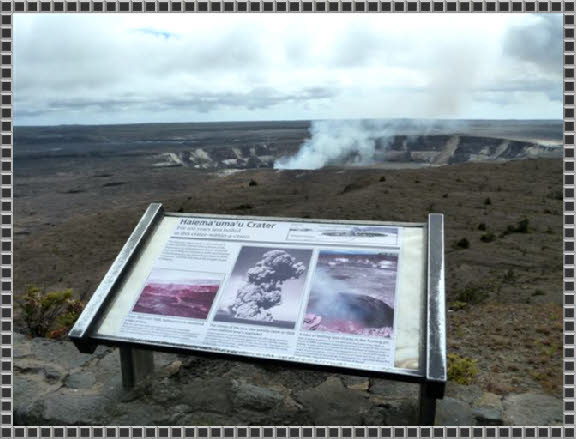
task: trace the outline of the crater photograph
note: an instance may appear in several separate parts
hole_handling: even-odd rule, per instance
[[[220,286],[220,281],[216,279],[203,279],[201,273],[156,269],[150,275],[132,310],[134,312],[200,319],[206,319]]]
[[[353,250],[320,250],[313,277],[309,299],[302,326],[304,330],[334,332],[366,336],[392,337],[394,333],[394,316],[396,284],[397,283],[398,253],[388,252]]]

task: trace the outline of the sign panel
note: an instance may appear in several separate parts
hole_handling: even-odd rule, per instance
[[[164,213],[161,205],[154,203],[146,211],[68,335],[82,352],[93,352],[98,343],[120,346],[124,386],[133,387],[141,363],[150,366],[152,357],[139,348],[224,354],[373,372],[401,380],[421,383],[421,405],[426,423],[432,423],[436,398],[442,398],[446,381],[446,363],[443,218],[441,214],[429,214],[428,223],[401,223],[318,220],[217,215]]]
[[[333,363],[345,367],[374,370],[393,369],[397,339],[400,259],[403,243],[403,227],[391,226],[297,222],[267,220],[179,217],[129,304],[123,311],[117,336],[126,339],[177,344],[196,348],[219,349],[252,355],[319,364]]]

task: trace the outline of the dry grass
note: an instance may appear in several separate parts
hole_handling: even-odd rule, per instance
[[[562,306],[555,304],[530,305],[524,304],[484,304],[449,313],[448,326],[448,345],[449,351],[477,360],[479,371],[477,381],[485,390],[497,393],[541,391],[560,396],[562,383]]]

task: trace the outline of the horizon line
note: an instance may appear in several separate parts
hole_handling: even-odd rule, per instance
[[[258,120],[233,120],[211,121],[168,122],[137,122],[115,123],[81,123],[63,124],[41,125],[20,125],[14,124],[12,128],[43,128],[66,127],[84,127],[107,126],[144,125],[180,125],[203,124],[249,123],[267,123],[290,122],[305,122],[328,121],[351,121],[374,120],[409,120],[432,121],[454,121],[458,122],[477,121],[510,121],[517,122],[540,121],[551,121],[563,122],[563,118],[554,119],[550,118],[497,118],[493,119],[485,118],[437,118],[415,117],[399,117],[377,118],[338,118],[296,119]]]

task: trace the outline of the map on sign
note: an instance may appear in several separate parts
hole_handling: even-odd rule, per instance
[[[394,368],[394,353],[396,341],[399,261],[402,241],[402,227],[386,226],[303,223],[265,220],[180,217],[177,221],[160,253],[140,285],[133,301],[124,314],[118,335],[126,338],[171,343],[200,348],[210,348],[304,362],[336,363],[345,367],[380,370]]]

